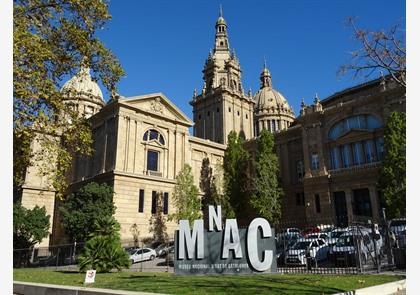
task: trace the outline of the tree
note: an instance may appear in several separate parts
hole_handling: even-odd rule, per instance
[[[258,214],[273,224],[278,224],[281,216],[281,207],[284,194],[283,190],[280,186],[279,181],[279,161],[274,149],[274,135],[264,129],[257,141],[257,150],[255,162],[255,177],[253,180],[253,190],[250,201],[251,205]]]
[[[36,206],[32,209],[28,209],[24,207],[19,203],[15,203],[13,207],[13,249],[21,249],[32,248],[35,244],[40,243],[43,239],[49,235],[50,220],[50,215],[47,216],[45,206],[42,207]]]
[[[248,178],[248,167],[250,158],[249,154],[244,147],[244,141],[242,137],[237,135],[236,131],[231,131],[228,136],[228,142],[223,164],[224,172],[224,191],[226,196],[233,211],[233,215],[240,219],[247,217],[248,200],[249,200],[247,192]]]
[[[134,245],[135,247],[139,247],[139,240],[140,230],[137,224],[135,223],[130,227],[130,231],[133,237]]]
[[[40,174],[50,176],[51,184],[61,197],[67,186],[65,176],[71,164],[73,154],[89,155],[92,151],[91,145],[92,141],[90,126],[84,118],[80,118],[70,105],[65,103],[59,89],[63,79],[76,73],[83,65],[88,66],[94,71],[94,79],[101,81],[111,94],[116,92],[116,83],[124,73],[115,56],[101,43],[96,34],[110,18],[107,1],[93,0],[88,3],[76,0],[14,0],[13,41],[13,92],[14,108],[13,117],[14,151],[15,158],[14,167],[14,179],[15,191],[18,191],[24,180],[26,167],[39,162],[50,164],[39,167]],[[33,152],[30,148],[30,144],[36,137],[42,147],[39,152]],[[51,165],[51,157],[53,155],[56,165]]]
[[[95,228],[94,224],[99,218],[112,216],[115,212],[116,207],[114,206],[113,199],[113,188],[104,183],[105,184],[99,184],[94,182],[90,182],[75,192],[68,195],[59,209],[61,221],[66,233],[72,241],[86,241]]]
[[[215,206],[220,205],[222,208],[222,212],[223,218],[228,218],[235,217],[227,197],[221,193],[219,188],[217,182],[221,182],[219,178],[223,172],[223,167],[218,163],[215,168],[216,172],[217,173],[213,173],[213,170],[210,166],[210,162],[207,157],[202,160],[202,164],[200,176],[200,188],[203,192],[202,203],[203,213],[204,217],[205,225],[208,224],[208,206],[213,205]]]
[[[176,208],[176,212],[170,215],[168,219],[178,221],[182,219],[185,220],[189,220],[191,225],[195,219],[201,218],[201,201],[199,195],[199,191],[197,187],[194,183],[191,166],[186,163],[176,176],[176,184],[174,188],[174,204]]]
[[[120,226],[113,216],[100,216],[94,223],[94,230],[89,236],[91,237],[84,247],[83,251],[78,260],[79,267],[80,271],[85,271],[89,269],[93,269],[99,272],[108,272],[116,268],[120,271],[123,268],[127,268],[130,266],[130,262],[128,254],[121,246],[119,232]]]
[[[392,112],[386,124],[384,131],[384,146],[385,154],[380,171],[378,183],[378,188],[380,192],[382,200],[385,206],[388,218],[401,217],[405,217],[406,211],[406,114],[403,112]]]
[[[366,79],[372,74],[379,71],[384,72],[390,75],[394,81],[405,88],[406,86],[406,60],[405,37],[405,29],[399,24],[392,27],[387,31],[383,30],[379,31],[373,31],[357,28],[353,18],[348,18],[348,24],[353,30],[355,39],[359,42],[362,47],[352,52],[352,63],[345,65],[340,68],[340,73],[344,74],[348,71],[354,71],[355,76],[364,73]]]
[[[159,242],[162,243],[167,241],[168,239],[168,235],[166,231],[167,230],[166,223],[166,219],[163,213],[163,194],[164,193],[160,192],[156,194],[156,213],[151,215],[150,221],[150,225],[149,232],[153,233],[153,238],[155,242]]]

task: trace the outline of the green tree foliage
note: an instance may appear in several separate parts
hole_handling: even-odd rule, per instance
[[[164,214],[163,213],[163,194],[164,193],[160,192],[156,194],[156,213],[151,215],[150,222],[149,220],[150,224],[149,232],[153,233],[153,238],[155,242],[165,242],[169,239],[168,238],[166,223],[166,218]]]
[[[203,193],[202,201],[204,220],[204,224],[208,226],[208,206],[213,205],[215,206],[220,205],[222,208],[222,212],[223,218],[229,218],[234,217],[234,214],[230,204],[226,196],[221,193],[217,183],[219,179],[219,173],[217,173],[217,170],[223,170],[223,167],[220,167],[220,165],[216,165],[215,169],[216,171],[216,175],[213,171],[208,158],[203,158],[200,176],[200,188]]]
[[[191,166],[185,164],[176,177],[176,184],[174,190],[174,197],[173,199],[176,210],[176,212],[170,215],[168,219],[178,221],[184,219],[189,220],[191,225],[195,219],[201,218],[201,201],[199,195],[199,190],[194,183]]]
[[[13,81],[14,119],[13,123],[14,141],[14,185],[18,187],[22,185],[26,167],[36,162],[46,164],[39,167],[41,174],[50,176],[53,187],[61,197],[66,188],[65,176],[71,164],[72,155],[76,153],[88,155],[92,152],[91,145],[92,141],[90,127],[86,120],[78,116],[64,100],[59,90],[64,79],[75,74],[84,63],[94,71],[94,80],[99,80],[111,93],[115,93],[116,83],[124,73],[115,56],[100,42],[95,33],[110,19],[107,1],[93,0],[88,2],[76,0],[14,0],[13,39]],[[42,148],[35,154],[29,147],[36,134]],[[51,165],[51,159],[57,160],[57,165]]]
[[[90,182],[75,192],[66,197],[59,209],[61,221],[67,235],[74,241],[86,241],[95,228],[95,221],[99,219],[99,218],[112,216],[115,212],[115,207],[113,203],[113,188],[105,184],[99,184],[94,182]]]
[[[108,272],[115,268],[119,271],[124,268],[128,268],[130,266],[130,262],[128,254],[121,246],[119,232],[120,226],[113,216],[102,216],[95,220],[93,232],[89,236],[91,237],[84,247],[83,252],[78,259],[78,263],[80,271],[85,271],[89,269],[97,270],[97,272]]]
[[[224,189],[225,195],[228,200],[233,212],[228,215],[233,215],[240,219],[247,217],[248,196],[247,192],[248,178],[248,170],[250,157],[248,152],[244,149],[244,141],[242,137],[237,135],[236,131],[231,131],[228,136],[228,143],[223,164],[224,172]]]
[[[41,207],[36,206],[32,209],[27,209],[19,203],[15,203],[13,209],[13,249],[22,249],[29,248],[33,247],[36,243],[40,243],[43,239],[48,236],[49,232],[50,222],[50,216],[46,214],[45,206],[40,208]]]
[[[253,190],[250,201],[251,205],[258,214],[260,216],[268,220],[272,224],[278,224],[281,214],[281,206],[284,193],[279,183],[279,161],[274,149],[274,135],[264,129],[257,141],[257,151],[254,165],[255,169],[255,177],[253,181]]]
[[[384,144],[385,154],[379,176],[378,187],[389,218],[400,217],[405,217],[406,211],[406,114],[403,112],[392,112],[386,124],[384,132]]]

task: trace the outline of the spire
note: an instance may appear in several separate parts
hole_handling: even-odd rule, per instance
[[[272,87],[271,76],[271,75],[267,67],[267,65],[265,57],[264,58],[263,70],[260,76],[261,85],[260,88],[268,87]]]
[[[314,104],[316,104],[320,102],[320,100],[317,93],[315,93]]]
[[[219,17],[223,18],[223,13],[222,4],[220,4],[219,7]]]

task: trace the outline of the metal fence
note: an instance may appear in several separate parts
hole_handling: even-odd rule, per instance
[[[276,227],[276,255],[278,271],[282,273],[329,273],[333,274],[350,273],[379,272],[396,268],[405,269],[406,228],[404,219],[374,221],[364,220],[335,224],[329,219],[306,219],[293,221],[289,220],[283,221]],[[154,242],[149,239],[138,239],[137,241],[131,240],[124,240],[120,243],[129,254],[132,264],[129,271],[152,271],[173,272],[174,250],[174,244],[173,240],[163,243]],[[77,269],[77,258],[82,252],[85,243],[72,244],[28,249],[15,249],[13,255],[14,268],[31,267],[52,267],[56,269]]]

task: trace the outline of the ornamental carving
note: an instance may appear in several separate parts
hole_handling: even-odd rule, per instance
[[[158,113],[163,113],[163,106],[161,102],[159,97],[156,97],[154,101],[152,102],[151,103],[151,110]]]

